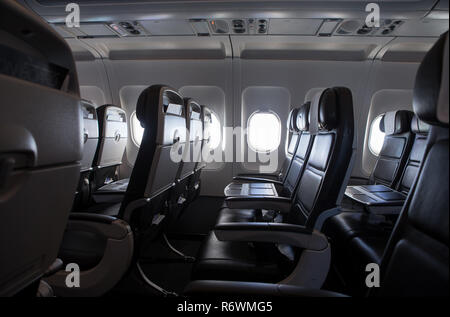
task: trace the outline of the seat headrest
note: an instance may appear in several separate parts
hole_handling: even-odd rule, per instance
[[[299,130],[297,126],[297,120],[296,122],[297,114],[299,109],[298,108],[294,108],[289,112],[288,121],[288,128],[290,132],[298,132]]]
[[[203,138],[204,140],[208,140],[209,139],[211,134],[212,118],[212,113],[210,109],[206,106],[202,105],[201,107],[202,111],[203,127],[204,131],[203,134]]]
[[[136,115],[141,124],[144,128],[150,125],[155,125],[155,122],[158,122],[158,115],[165,114],[172,114],[178,116],[185,116],[183,108],[184,100],[175,89],[165,85],[152,85],[142,91],[138,99],[136,109]]]
[[[320,131],[329,131],[335,129],[338,125],[338,120],[337,97],[336,93],[332,88],[327,88],[316,93],[311,102],[309,114],[309,129],[312,134],[316,134]]]
[[[99,119],[110,121],[107,119],[111,119],[113,121],[117,121],[126,122],[126,114],[124,110],[120,107],[112,104],[105,104],[96,108],[96,109]],[[116,118],[115,116],[120,116],[120,118]],[[113,116],[111,118],[107,117],[109,116]]]
[[[414,116],[411,122],[411,131],[416,134],[426,135],[429,133],[430,127],[431,126],[419,119],[417,115],[414,115]]]
[[[380,130],[387,135],[394,135],[404,133],[410,131],[411,125],[411,120],[413,113],[409,111],[405,110],[400,110],[396,111],[392,111],[386,112],[380,122]]]
[[[162,85],[152,85],[141,92],[138,99],[136,109],[136,115],[142,126],[145,127],[155,123],[157,119],[157,109],[163,105],[162,98],[164,89],[165,91],[169,87]]]
[[[310,106],[310,102],[306,102],[306,103],[299,107],[297,112],[296,123],[297,129],[300,131],[308,131],[309,129],[309,116]]]
[[[187,114],[186,117],[187,119],[192,120],[201,120],[201,106],[192,98],[184,98],[184,104],[186,108],[185,110]]]
[[[85,99],[81,99],[81,105],[83,113],[83,117],[84,119],[88,119],[97,120],[97,112],[94,103],[90,101]]]
[[[420,120],[432,125],[448,126],[449,120],[449,111],[448,78],[449,64],[448,47],[449,45],[448,32],[445,32],[439,39],[425,56],[419,67],[417,72],[413,96],[413,105],[414,111]]]

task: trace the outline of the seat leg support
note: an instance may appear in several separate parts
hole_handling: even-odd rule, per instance
[[[167,234],[163,234],[163,237],[166,244],[171,251],[177,255],[181,257],[187,262],[195,262],[195,257],[190,256],[186,255],[182,252],[178,250],[171,244],[166,235]]]

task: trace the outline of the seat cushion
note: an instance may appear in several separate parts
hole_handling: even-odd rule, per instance
[[[58,256],[65,264],[72,263],[78,264],[81,270],[88,270],[99,264],[104,254],[107,242],[105,237],[93,232],[71,230],[65,232],[59,251]]]
[[[344,212],[329,219],[324,228],[324,233],[330,238],[333,264],[346,283],[347,291],[351,294],[357,296],[362,296],[367,292],[367,288],[365,284],[365,277],[368,275],[365,269],[368,263],[374,263],[380,264],[381,260],[392,230],[392,224],[381,216],[372,215],[362,212]]]
[[[347,243],[350,239],[363,233],[368,234],[378,232],[382,228],[389,226],[384,217],[380,215],[373,215],[362,212],[343,212],[327,220],[324,227],[323,231],[331,240],[332,245]]]
[[[212,231],[205,240],[197,257],[196,263],[193,269],[192,276],[194,280],[209,280],[207,279],[222,280],[253,281],[266,282],[274,282],[281,281],[285,276],[284,272],[290,272],[287,266],[277,248],[274,244],[261,243],[255,244],[243,242],[227,242],[219,241]]]
[[[81,212],[85,212],[89,213],[100,214],[110,216],[118,216],[121,204],[119,203],[97,203],[99,204],[94,204],[88,207],[78,211]]]
[[[255,222],[257,218],[257,210],[247,209],[236,209],[222,208],[217,219],[217,223],[221,223],[244,222]]]
[[[355,237],[351,240],[349,244],[352,255],[360,260],[361,264],[365,267],[369,263],[381,263],[381,259],[388,241],[390,235],[389,232],[384,231],[380,230],[378,235],[365,236]]]
[[[220,211],[217,220],[217,224],[223,223],[242,222],[282,222],[282,217],[276,212],[272,210],[267,210],[245,209],[230,209],[224,206]]]
[[[368,272],[366,272],[366,266],[371,263],[381,264],[382,257],[390,236],[390,232],[379,230],[378,235],[362,236],[353,237],[349,242],[348,246],[345,250],[341,250],[342,254],[340,254],[338,263],[334,262],[336,268],[346,283],[349,293],[355,296],[362,296],[367,293],[368,289],[365,282]]]

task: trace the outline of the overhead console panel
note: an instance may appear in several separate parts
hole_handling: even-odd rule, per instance
[[[75,2],[80,8],[81,28],[69,28],[65,26],[67,1],[57,0],[21,0],[55,27],[60,34],[67,38],[74,37],[134,37],[157,36],[188,36],[249,35],[262,36],[266,35],[333,36],[438,36],[448,28],[448,1],[426,0],[381,0],[375,1],[380,7],[381,25],[378,29],[365,26],[367,0],[295,0],[278,1],[232,0],[217,1],[205,0],[168,0],[164,1],[156,0],[80,0]]]
[[[391,36],[420,37],[428,36],[437,37],[448,29],[448,20],[438,19],[405,20],[397,19],[383,19],[379,28],[367,27],[364,20],[356,19],[274,19],[262,18],[256,19],[251,18],[247,19],[211,19],[169,20],[116,21],[101,23],[81,23],[79,28],[69,28],[62,24],[51,24],[64,38],[109,37],[135,37],[158,36],[209,36],[232,35],[242,36],[287,35],[312,36],[343,36],[376,37]]]
[[[251,0],[229,0],[225,1],[195,0],[186,1],[180,0],[136,0],[132,1],[120,0],[77,0],[76,3],[80,5],[82,22],[95,22],[140,20],[154,20],[169,19],[178,20],[201,19],[246,19],[250,18],[257,19],[264,17],[268,19],[276,18],[283,19],[307,18],[338,19],[358,19],[366,17],[365,7],[368,1],[328,0],[297,0],[275,1],[261,0],[257,1]],[[400,19],[413,19],[422,18],[431,11],[436,4],[436,0],[379,0],[375,2],[380,5],[383,18]],[[29,7],[52,23],[63,23],[66,17],[65,6],[69,1],[57,0],[23,0]]]
[[[338,27],[334,34],[336,35],[353,36],[414,36],[418,37],[425,36],[433,36],[437,37],[441,34],[448,30],[448,20],[436,19],[437,20],[425,19],[408,20],[398,19],[384,19],[380,21],[380,28],[373,28],[367,27],[364,20],[347,19],[343,21]]]

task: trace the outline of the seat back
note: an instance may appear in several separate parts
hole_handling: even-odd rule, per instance
[[[93,184],[91,181],[91,177],[93,169],[94,159],[98,146],[99,137],[98,120],[95,105],[90,101],[82,99],[81,101],[81,105],[83,116],[83,151],[81,163],[81,172],[76,194],[74,208],[75,209],[82,205],[86,205],[89,201]]]
[[[81,162],[81,173],[91,171],[93,166],[94,158],[97,150],[99,139],[99,133],[97,113],[95,107],[95,106],[92,102],[82,99],[81,104],[83,115],[83,140],[84,144],[83,149],[83,154]]]
[[[183,149],[183,153],[182,164],[180,164],[180,170],[177,179],[181,181],[192,175],[201,155],[201,145],[203,138],[203,124],[201,116],[201,106],[191,98],[184,98],[184,104],[186,115],[186,134],[187,132],[185,143],[182,145]]]
[[[431,126],[423,160],[419,170],[419,175],[409,194],[390,239],[382,260],[381,267],[382,276],[381,287],[372,291],[373,295],[396,296],[448,296],[449,292],[449,174],[449,132],[448,127],[449,119],[448,78],[449,62],[448,49],[448,31],[437,42],[426,55],[418,69],[413,94],[413,105],[414,111],[418,118]]]
[[[314,138],[310,154],[296,190],[293,206],[288,218],[289,222],[307,226],[313,228],[317,219],[322,212],[337,207],[341,193],[353,153],[354,129],[352,95],[349,89],[341,87],[335,87],[323,90],[317,93],[311,102],[309,114],[309,131]]]
[[[421,162],[423,158],[427,140],[429,129],[429,125],[422,121],[416,116],[414,116],[411,122],[411,131],[414,135],[414,139],[411,150],[400,180],[398,186],[398,190],[406,194],[407,194],[412,186],[415,179]]]
[[[55,260],[64,232],[80,173],[80,162],[82,155],[82,116],[77,75],[72,53],[65,41],[42,19],[16,2],[17,1],[0,1],[0,11],[2,15],[0,22],[0,32],[2,39],[0,46],[0,94],[2,98],[2,105],[0,109],[0,209],[1,213],[0,230],[0,296],[13,295],[29,286],[30,294],[34,296],[37,290],[32,287]]]
[[[173,187],[181,160],[182,149],[181,145],[186,141],[186,133],[185,110],[183,99],[176,90],[167,86],[159,85],[154,85],[145,89],[141,94],[138,99],[136,111],[137,117],[144,128],[143,136],[137,157],[133,168],[128,187],[121,205],[120,214],[123,218],[127,205],[131,202],[143,198],[147,198],[151,199]]]
[[[409,111],[402,110],[398,111],[390,111],[385,114],[380,122],[380,130],[384,132],[385,136],[382,148],[380,152],[370,179],[371,184],[380,184],[394,188],[398,181],[407,160],[413,139],[413,136],[410,130],[413,113]]]
[[[288,128],[287,126],[288,137],[286,141],[286,157],[281,167],[278,177],[280,181],[285,182],[290,168],[293,157],[297,149],[299,137],[299,130],[297,126],[297,116],[298,108],[295,108],[290,111],[288,118]]]
[[[200,119],[201,129],[202,129],[201,140],[194,142],[194,147],[193,156],[195,160],[194,174],[189,183],[189,192],[188,201],[190,202],[196,198],[199,193],[200,187],[200,178],[202,169],[207,165],[205,159],[205,155],[204,150],[209,143],[210,139],[210,132],[212,120],[211,112],[207,106],[201,105]],[[200,142],[200,152],[196,153],[198,146],[195,142]]]
[[[282,195],[286,197],[291,197],[294,192],[300,178],[303,173],[305,163],[309,155],[313,138],[309,132],[309,117],[310,103],[308,102],[303,105],[295,112],[296,116],[295,121],[295,128],[299,131],[293,137],[297,138],[295,147],[296,147],[286,178],[284,182]]]
[[[203,131],[202,154],[201,160],[199,166],[200,170],[201,169],[205,168],[210,157],[209,152],[211,140],[212,118],[212,113],[210,109],[206,106],[202,106],[202,111]]]
[[[128,137],[128,129],[125,111],[119,107],[109,104],[100,106],[96,109],[98,117],[99,133],[99,144],[95,156],[94,163],[96,168],[95,177],[96,188],[100,187],[114,180],[117,166],[121,165]]]

